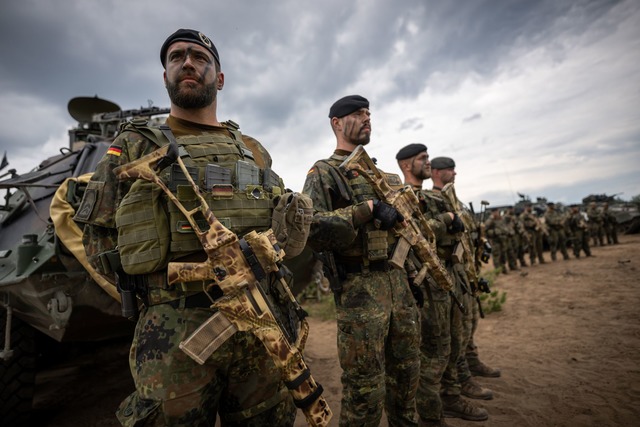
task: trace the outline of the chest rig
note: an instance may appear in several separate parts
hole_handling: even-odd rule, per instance
[[[419,198],[423,206],[425,214],[429,219],[438,219],[439,215],[449,211],[443,198],[438,194],[429,190],[422,190],[419,194]],[[447,258],[445,254],[448,251],[443,251],[442,248],[445,248],[449,249],[455,245],[458,241],[455,235],[446,233],[442,236],[438,236],[437,245],[438,254],[442,257]]]
[[[208,132],[197,135],[180,136],[175,138],[179,146],[179,153],[191,177],[197,184],[214,214],[223,225],[241,237],[251,230],[264,231],[270,228],[274,196],[283,194],[280,177],[269,168],[262,169],[256,165],[253,152],[246,147],[237,126],[227,124],[227,132]],[[145,274],[165,268],[168,262],[202,250],[202,246],[186,218],[157,185],[143,180],[136,180],[116,211],[116,223],[118,231],[118,246],[124,271],[130,274]],[[177,164],[173,164],[159,173],[161,178],[179,201],[189,210],[196,208],[199,203],[191,185]],[[130,125],[159,146],[166,145],[173,136],[167,128],[163,130],[135,122]],[[209,227],[204,218],[199,225],[204,231]]]
[[[375,228],[373,220],[361,227],[355,240],[349,247],[337,254],[337,258],[361,258],[365,261],[365,265],[369,261],[379,261],[388,259],[390,249],[396,240],[390,232]],[[341,198],[349,202],[353,205],[377,198],[378,197],[367,179],[363,176],[357,173],[349,174],[346,176],[339,171],[338,167],[348,156],[334,154],[329,159],[322,161],[332,168],[331,173],[338,187]],[[334,208],[336,204],[334,200]]]

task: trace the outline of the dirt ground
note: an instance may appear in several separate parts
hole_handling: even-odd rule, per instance
[[[508,295],[502,311],[490,314],[481,321],[476,337],[482,361],[503,370],[500,378],[478,378],[479,383],[494,390],[494,400],[475,402],[489,411],[490,419],[484,422],[472,422],[455,419],[446,420],[452,427],[469,426],[509,427],[514,426],[639,426],[640,412],[640,291],[640,235],[621,236],[619,245],[592,248],[594,257],[536,265],[498,278],[494,288]],[[96,347],[70,365],[39,374],[36,400],[37,426],[118,426],[113,414],[118,404],[132,389],[126,358],[128,342],[115,342],[106,347]],[[306,350],[306,357],[314,376],[325,387],[325,396],[334,412],[333,426],[337,426],[341,395],[340,370],[337,358],[335,322],[310,318],[311,332]],[[296,426],[306,426],[303,414],[299,413]]]

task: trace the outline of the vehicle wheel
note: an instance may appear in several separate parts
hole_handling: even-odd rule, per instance
[[[20,426],[29,425],[35,386],[36,364],[37,355],[35,338],[36,332],[34,328],[14,316],[12,318],[11,347],[13,354],[9,360],[0,360],[0,417],[3,426]],[[0,310],[0,350],[4,349],[6,317],[6,310]]]

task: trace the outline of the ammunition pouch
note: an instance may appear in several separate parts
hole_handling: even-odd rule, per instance
[[[365,250],[366,258],[370,261],[375,261],[386,260],[388,257],[389,246],[388,245],[388,232],[383,230],[366,230]]]

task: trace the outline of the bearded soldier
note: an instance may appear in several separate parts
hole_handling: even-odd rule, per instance
[[[282,380],[282,375],[258,338],[249,332],[235,332],[201,365],[180,349],[180,344],[213,315],[212,302],[223,295],[217,284],[204,293],[204,281],[168,284],[168,261],[202,262],[207,259],[205,251],[186,218],[163,193],[160,186],[142,179],[119,181],[113,171],[170,143],[177,143],[180,156],[215,214],[232,232],[242,236],[252,230],[264,231],[270,228],[273,209],[272,197],[285,191],[281,181],[271,170],[271,156],[258,141],[240,133],[235,123],[217,121],[217,93],[225,84],[218,51],[210,39],[201,32],[189,29],[180,29],[166,39],[160,50],[160,59],[164,70],[164,80],[171,102],[170,114],[163,128],[150,127],[144,120],[129,123],[114,141],[89,182],[75,219],[85,224],[83,241],[89,260],[96,269],[104,274],[117,274],[123,302],[133,295],[131,303],[137,307],[136,296],[144,305],[139,315],[130,353],[130,366],[136,389],[120,406],[117,415],[122,425],[173,426],[214,425],[217,414],[227,426],[264,425],[292,426],[295,419],[296,407]],[[196,203],[192,187],[185,185],[186,176],[171,165],[157,174],[182,203]],[[268,286],[268,276],[261,283]]]
[[[417,424],[415,409],[415,396],[419,374],[419,312],[405,272],[391,267],[388,260],[397,241],[392,229],[398,222],[403,223],[405,219],[393,207],[380,200],[368,180],[359,174],[346,174],[338,168],[359,145],[366,145],[370,142],[371,128],[369,102],[360,95],[350,95],[337,100],[329,110],[330,125],[336,138],[336,149],[328,159],[317,161],[309,171],[302,191],[312,198],[315,211],[308,243],[316,251],[328,252],[334,258],[339,280],[333,290],[336,303],[338,354],[342,371],[343,395],[339,426],[379,426],[384,408],[390,426],[413,426]],[[387,175],[392,184],[402,185],[398,175]]]

